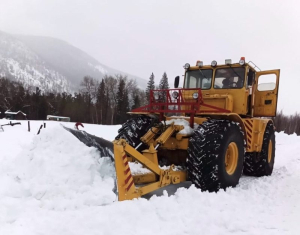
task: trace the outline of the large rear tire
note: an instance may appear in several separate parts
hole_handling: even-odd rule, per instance
[[[261,152],[257,153],[246,153],[245,156],[244,169],[243,171],[245,175],[261,177],[259,176],[268,176],[272,174],[275,160],[275,136],[274,127],[272,123],[268,123],[266,127],[263,139],[262,149]]]
[[[194,132],[193,136],[190,138],[188,151],[187,166],[188,177],[190,181],[203,191],[207,190],[211,192],[218,191],[220,188],[235,187],[238,183],[243,171],[244,152],[244,135],[238,123],[231,122],[227,120],[210,120],[200,125]]]
[[[125,139],[127,143],[133,147],[137,147],[141,142],[140,138],[144,135],[145,135],[148,130],[156,123],[158,122],[158,120],[154,118],[144,115],[140,115],[126,121],[118,131],[118,135],[115,138],[116,140],[121,139]],[[138,149],[140,150],[146,147],[144,144]]]

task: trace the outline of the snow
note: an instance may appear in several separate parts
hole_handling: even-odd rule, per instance
[[[101,66],[100,65],[97,65],[93,67],[101,73],[104,74],[104,75],[110,73],[108,71]]]
[[[193,133],[194,129],[195,129],[199,126],[198,125],[197,123],[194,123],[194,128],[192,128],[191,129],[190,124],[187,120],[178,118],[179,119],[177,119],[173,118],[175,119],[171,119],[167,121],[166,120],[166,125],[170,125],[170,124],[174,123],[174,125],[181,125],[185,128],[180,131],[177,133],[184,135],[191,135]]]
[[[70,117],[57,116],[51,115],[47,115],[47,119],[50,118],[68,118]]]
[[[48,90],[54,90],[57,88],[64,92],[69,92],[69,83],[65,77],[57,72],[53,70],[46,68],[45,65],[40,65],[39,70],[32,66],[28,65],[24,66],[18,61],[11,58],[0,58],[0,62],[6,64],[10,74],[18,81],[23,83],[27,86],[39,87],[43,91],[45,90],[44,87],[47,87]]]
[[[5,114],[8,114],[17,115],[18,113],[22,113],[25,117],[26,115],[26,114],[20,111],[16,112],[6,111]]]
[[[27,132],[27,121],[21,121],[22,125],[14,126],[4,126],[4,132],[0,132],[1,153],[0,160],[0,234],[21,235],[25,234],[36,235],[41,234],[45,235],[62,234],[67,235],[136,234],[203,234],[207,235],[226,234],[264,234],[268,235],[283,234],[294,235],[299,234],[300,200],[300,136],[277,133],[276,158],[274,171],[272,177],[242,177],[239,186],[215,193],[202,192],[191,185],[185,183],[185,187],[173,186],[164,191],[161,196],[153,196],[148,199],[143,198],[130,201],[118,202],[115,195],[112,191],[114,186],[114,173],[112,164],[108,158],[100,158],[99,153],[95,148],[90,148],[81,143],[77,138],[62,128],[59,122],[47,121],[40,134],[36,135],[42,121],[31,121],[31,132]],[[84,124],[84,130],[90,133],[106,139],[113,140],[120,126],[109,126]],[[75,123],[63,123],[69,127],[73,127]],[[0,120],[0,124],[6,124],[8,120]]]
[[[129,165],[132,175],[142,174],[146,174],[152,172],[149,169],[145,168],[143,168],[142,164],[141,164],[137,162],[129,162]]]
[[[152,172],[148,169],[143,167],[143,165],[137,162],[129,162],[129,165],[132,175],[142,174],[146,174]],[[181,166],[174,166],[173,170],[175,171],[179,171],[183,169],[182,168]],[[159,165],[160,169],[166,170],[170,168],[170,166],[160,166]]]

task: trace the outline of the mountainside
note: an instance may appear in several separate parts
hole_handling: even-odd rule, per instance
[[[145,88],[147,81],[132,75],[108,67],[100,63],[95,59],[79,49],[61,40],[48,37],[17,35],[8,34],[0,31],[0,76],[4,76],[22,82],[26,86],[40,87],[41,90],[51,90],[71,92],[78,90],[80,83],[84,76],[90,76],[100,81],[104,75],[114,75],[119,74],[128,76],[129,79],[135,79],[141,88]]]

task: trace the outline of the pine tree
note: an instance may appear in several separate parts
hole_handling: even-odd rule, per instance
[[[169,89],[169,87],[168,78],[166,73],[165,71],[160,81],[159,85],[159,89],[162,90]],[[165,90],[164,92],[160,92],[159,94],[159,98],[161,102],[166,102],[167,98],[167,93]]]
[[[150,90],[154,90],[155,89],[154,74],[152,73],[147,84],[146,93],[146,98],[149,99],[150,97]]]
[[[104,124],[106,119],[107,109],[107,99],[105,83],[104,79],[103,78],[99,86],[98,87],[97,95],[96,100],[97,108],[99,112],[99,122],[100,124]]]
[[[140,107],[141,106],[141,102],[140,98],[138,94],[137,93],[134,97],[134,103],[132,107],[132,109],[135,109]]]
[[[120,124],[126,121],[127,117],[126,113],[129,111],[129,104],[128,93],[126,89],[126,84],[124,79],[120,79],[119,82],[118,87],[118,91],[116,97],[117,97],[116,114],[116,124]]]
[[[169,89],[168,77],[167,76],[166,72],[164,72],[162,79],[160,81],[159,85],[159,89]]]

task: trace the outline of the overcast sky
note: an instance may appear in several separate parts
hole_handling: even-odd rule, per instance
[[[194,64],[199,59],[208,65],[213,60],[217,60],[220,65],[227,58],[231,58],[236,63],[241,56],[245,56],[247,61],[254,61],[262,70],[281,69],[281,81],[279,93],[279,109],[283,109],[284,113],[291,114],[295,112],[300,112],[300,77],[298,77],[300,48],[300,1],[251,0],[247,1],[235,0],[194,1],[160,0],[137,1],[125,0],[116,1],[110,0],[0,0],[0,30],[10,33],[24,34],[55,37],[64,40],[86,52],[97,59],[101,63],[116,69],[147,79],[153,71],[157,84],[162,76],[163,72],[167,72],[172,87],[173,77],[184,74],[183,65],[187,62]]]

